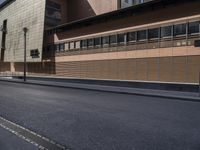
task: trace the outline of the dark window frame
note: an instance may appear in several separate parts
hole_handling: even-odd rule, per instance
[[[70,49],[70,42],[66,42],[64,43],[65,45],[65,51],[69,51]],[[66,48],[68,47],[68,49]],[[67,44],[67,47],[66,46]]]
[[[137,42],[137,31],[131,31],[133,32],[128,32],[127,35],[127,42],[131,43],[136,42]],[[132,34],[136,35],[134,36],[134,40],[130,40],[130,35]]]
[[[39,58],[40,53],[38,49],[33,49],[35,50],[30,50],[30,56],[33,58]]]
[[[117,39],[117,35],[110,35],[109,38],[109,44],[112,45],[116,45],[118,43]],[[114,38],[114,39],[111,38],[115,37]],[[112,40],[113,40],[113,41],[112,42]]]
[[[57,53],[61,52],[60,51],[60,44],[55,44],[55,48],[54,48]]]
[[[86,39],[82,40],[81,41],[81,47],[80,45],[81,49],[85,49],[88,48],[88,40]],[[86,45],[85,46],[85,44],[86,44]]]
[[[60,52],[64,52],[65,50],[65,43],[60,43],[59,46]]]
[[[154,28],[148,29],[147,33],[148,31],[147,36],[148,34],[148,40],[155,40],[160,39],[160,28],[158,27],[159,28]],[[155,30],[159,30],[155,32],[157,32],[157,36],[156,34],[157,37],[153,37],[154,35],[152,34],[154,34],[153,31]],[[152,33],[150,33],[151,31]],[[151,37],[150,38],[150,36],[151,36]]]
[[[76,42],[73,41],[69,42],[69,51],[75,50],[75,43]],[[71,44],[73,44],[73,48],[71,48]]]
[[[103,46],[108,46],[110,44],[110,36],[104,36],[100,38],[102,39],[102,44]],[[107,40],[106,40],[108,42],[104,43],[104,38],[107,38]],[[108,40],[108,41],[107,40]]]
[[[200,34],[200,21],[195,21],[191,22],[188,22],[188,35],[193,35]],[[192,32],[190,27],[192,27],[190,25],[195,23],[198,23],[198,32]]]
[[[97,37],[95,38],[94,39],[94,47],[97,47],[101,46],[102,41],[101,43],[101,37]],[[97,38],[99,40],[98,44],[99,43],[98,45],[96,42]]]
[[[94,39],[93,38],[87,39],[87,45],[90,48],[94,47]],[[90,43],[90,42],[92,42]],[[92,44],[91,43],[92,43]],[[91,45],[90,45],[91,44]]]
[[[119,44],[123,44],[127,43],[127,33],[120,33],[122,34],[118,34],[117,37],[117,43]],[[120,36],[122,36],[123,37],[123,41],[120,40]]]
[[[147,41],[148,39],[148,30],[146,29],[144,30],[138,30],[137,33],[137,41],[140,42]],[[145,36],[147,37],[140,39],[139,40],[140,36],[139,33],[140,33],[144,32],[145,30]]]
[[[76,49],[81,49],[81,41],[75,41],[74,44],[75,49],[78,50]],[[77,43],[79,42],[79,47],[77,47]]]
[[[163,26],[160,28],[160,38],[165,39],[165,38],[172,38],[173,37],[173,33],[175,32],[173,31],[173,25],[167,25],[167,26]],[[166,30],[168,30],[168,29],[171,30],[170,32],[167,33],[170,33],[170,35],[167,34],[165,33],[163,33],[163,29],[166,28],[165,32],[166,32]],[[167,28],[169,28],[167,29]],[[163,35],[163,34],[165,34]]]
[[[187,36],[187,30],[188,26],[187,28],[187,23],[183,23],[179,24],[175,24],[173,27],[173,36],[176,37]],[[177,26],[180,26],[183,25],[185,26],[185,33],[175,33],[177,32],[176,29]]]

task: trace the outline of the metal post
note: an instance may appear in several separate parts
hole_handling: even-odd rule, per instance
[[[200,71],[199,73],[199,98],[200,96]]]
[[[26,35],[28,30],[25,26],[23,29],[24,33],[24,82],[26,82]]]

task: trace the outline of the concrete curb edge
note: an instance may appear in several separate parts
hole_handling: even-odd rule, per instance
[[[62,88],[67,88],[80,89],[96,91],[109,92],[121,94],[137,95],[140,96],[147,96],[154,97],[167,98],[179,100],[189,101],[196,102],[200,102],[200,98],[196,97],[180,96],[165,95],[157,94],[142,93],[136,92],[121,91],[105,89],[106,88],[101,89],[97,88],[78,87],[76,86],[62,85],[48,84],[36,82],[28,81],[26,82],[17,80],[9,79],[0,79],[0,81],[6,82],[19,83],[24,84],[28,84],[44,86],[48,86]]]

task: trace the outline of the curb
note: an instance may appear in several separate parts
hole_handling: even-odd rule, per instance
[[[89,87],[83,86],[85,87],[79,87],[75,85],[74,86],[66,85],[49,84],[45,83],[29,81],[24,82],[24,81],[15,80],[7,79],[0,79],[0,81],[6,82],[19,83],[24,84],[28,84],[44,86],[48,86],[61,88],[65,88],[80,89],[95,91],[109,92],[113,93],[124,94],[135,95],[142,96],[146,96],[162,98],[167,98],[179,100],[189,101],[196,102],[200,102],[200,97],[180,96],[167,95],[144,93],[129,91],[121,91],[118,89],[111,90],[111,88],[118,88],[116,87],[108,86],[110,87],[104,86],[99,86],[102,88]],[[126,89],[132,89],[130,88],[123,88]],[[107,88],[111,87],[110,88],[110,89]],[[96,85],[91,85],[94,86]]]

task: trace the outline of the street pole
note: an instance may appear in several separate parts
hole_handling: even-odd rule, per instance
[[[24,36],[24,82],[26,82],[26,37],[28,29],[25,27],[23,28]]]
[[[200,96],[200,70],[199,72],[199,98]]]

